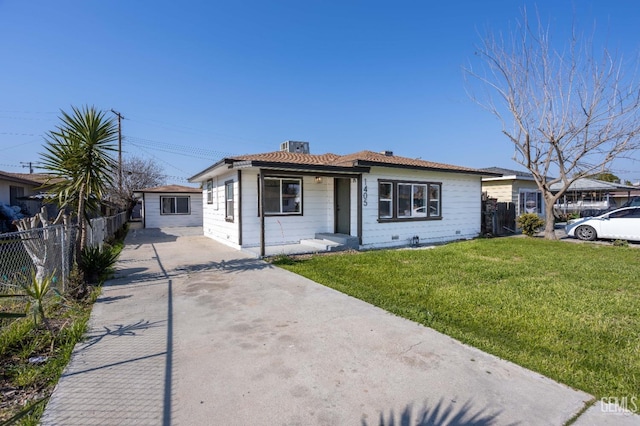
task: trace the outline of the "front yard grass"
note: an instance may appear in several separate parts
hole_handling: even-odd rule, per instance
[[[580,244],[525,238],[501,238],[458,242],[428,250],[386,250],[300,258],[292,262],[277,262],[283,267],[325,285],[437,330],[475,347],[513,362],[600,398],[605,396],[630,397],[640,394],[640,250],[627,247]]]

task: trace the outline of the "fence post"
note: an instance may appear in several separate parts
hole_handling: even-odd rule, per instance
[[[60,233],[62,257],[61,255],[61,267],[62,283],[62,287],[61,291],[64,293],[67,289],[68,269],[68,264],[67,253],[68,251],[67,246],[67,242],[65,236],[66,231],[67,233],[67,225],[63,225]]]

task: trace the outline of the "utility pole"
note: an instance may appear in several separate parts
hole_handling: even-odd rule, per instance
[[[118,118],[118,176],[118,186],[120,193],[122,190],[122,182],[123,178],[122,169],[122,143],[121,120],[125,118],[118,112],[111,108],[111,112],[115,114]]]
[[[20,162],[23,168],[28,167],[29,169],[29,173],[32,174],[33,174],[33,163],[31,162]]]

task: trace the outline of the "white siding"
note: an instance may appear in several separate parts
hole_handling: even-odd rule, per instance
[[[421,243],[443,242],[476,237],[480,232],[481,208],[481,176],[477,175],[394,169],[374,167],[366,177],[367,197],[367,206],[363,205],[362,248],[368,248],[389,247],[403,245],[407,245],[413,236],[418,236]],[[378,222],[378,179],[436,182],[442,183],[441,203],[442,215],[442,220],[417,221]]]
[[[144,193],[144,222],[146,228],[177,227],[197,227],[203,225],[203,216],[202,197],[197,193]],[[176,214],[164,215],[160,214],[160,196],[188,196],[190,199],[190,214]]]
[[[362,248],[388,247],[407,245],[413,236],[418,236],[421,243],[443,242],[476,237],[480,232],[481,188],[481,176],[462,174],[374,167],[369,174],[363,175],[363,197],[358,197],[357,182],[351,179],[351,235],[358,236],[358,204],[364,201],[366,188],[366,205],[362,205]],[[213,178],[213,204],[207,204],[206,181],[202,195],[204,215],[203,231],[206,236],[236,248],[258,247],[260,243],[260,218],[258,214],[258,170],[248,168],[241,171],[242,187],[241,201],[237,170]],[[335,229],[334,179],[324,176],[321,183],[316,183],[315,176],[298,175],[302,180],[302,215],[265,216],[265,246],[296,244],[301,240],[314,238],[317,233],[333,233]],[[441,183],[442,199],[442,220],[383,222],[378,222],[378,179],[433,182]],[[234,222],[226,222],[225,217],[224,182],[232,179],[235,183],[235,205]],[[278,172],[268,172],[268,176],[278,176]]]
[[[10,199],[10,186],[16,185],[19,186],[18,184],[10,183],[9,182],[0,180],[0,203],[3,204],[9,205]],[[27,192],[26,188],[25,190],[25,194]]]
[[[314,176],[301,176],[296,176],[302,179],[302,215],[292,215],[270,216],[265,217],[265,245],[276,245],[297,243],[302,239],[314,238],[316,233],[334,232],[334,192],[333,179],[324,177],[321,183],[316,183]],[[243,236],[242,247],[255,247],[260,245],[260,218],[258,214],[258,170],[243,170],[242,175],[243,184],[242,191],[242,228]],[[277,176],[276,172],[268,174],[270,176]],[[355,204],[351,207],[355,209]]]
[[[20,183],[11,181],[8,181],[0,179],[0,203],[8,205],[10,204],[10,186],[18,187],[22,187],[24,190],[24,194],[25,196],[34,194],[33,185],[29,185],[24,183]]]
[[[233,171],[223,175],[213,178],[213,189],[212,204],[207,203],[206,181],[202,183],[204,188],[202,196],[203,204],[203,231],[205,236],[236,248],[240,248],[239,241],[239,189],[237,172]],[[226,221],[225,181],[234,180],[234,221],[230,222]]]

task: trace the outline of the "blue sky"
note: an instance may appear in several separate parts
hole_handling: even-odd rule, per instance
[[[638,53],[640,40],[637,29],[640,4],[633,0],[529,1],[250,1],[46,1],[0,0],[0,170],[26,172],[19,163],[39,160],[44,134],[57,124],[60,109],[88,105],[123,113],[124,153],[155,159],[164,169],[171,183],[179,183],[226,155],[275,151],[284,140],[309,140],[312,152],[345,154],[361,150],[392,150],[398,155],[479,168],[493,166],[521,168],[511,160],[513,149],[494,117],[472,102],[466,94],[462,67],[473,60],[474,47],[487,28],[503,32],[519,16],[523,4],[532,9],[536,4],[542,18],[551,22],[556,39],[566,35],[575,16],[579,27],[590,33],[592,27],[613,48],[630,57]],[[626,160],[614,164],[613,172],[627,180],[640,181],[640,162]]]

